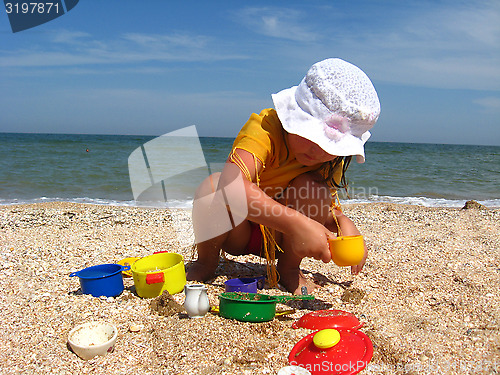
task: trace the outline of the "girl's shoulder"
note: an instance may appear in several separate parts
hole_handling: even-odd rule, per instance
[[[261,111],[259,114],[253,113],[238,134],[236,140],[249,137],[269,146],[281,142],[283,138],[284,130],[274,108],[268,108]]]
[[[273,134],[278,133],[282,133],[284,130],[280,121],[277,113],[274,108],[268,108],[263,110],[258,114],[254,114],[251,116],[257,116],[257,118],[254,118],[255,124],[261,126],[263,130]]]
[[[275,109],[269,108],[264,110],[258,115],[261,119],[261,125],[262,131],[266,133],[270,138],[272,143],[279,144],[283,142],[285,131]]]
[[[259,159],[264,164],[273,164],[281,150],[284,147],[285,141],[284,131],[275,109],[268,108],[261,111],[259,114],[253,113],[238,134],[233,145],[233,149],[238,148],[242,149],[251,153]]]

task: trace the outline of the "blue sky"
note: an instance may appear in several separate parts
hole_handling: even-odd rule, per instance
[[[299,83],[309,67],[314,63],[328,57],[339,57],[357,65],[371,78],[379,94],[382,110],[380,118],[372,132],[372,141],[385,141],[500,145],[500,1],[347,1],[238,1],[82,0],[72,11],[50,22],[22,32],[12,33],[7,15],[0,16],[0,132],[13,132],[159,135],[194,124],[202,136],[235,136],[250,114],[272,105],[270,94]]]

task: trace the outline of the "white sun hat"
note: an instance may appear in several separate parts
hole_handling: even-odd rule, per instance
[[[298,135],[315,143],[328,153],[337,156],[355,156],[358,163],[364,163],[364,145],[371,135],[369,131],[375,124],[380,114],[380,103],[375,89],[371,81],[363,71],[354,65],[337,58],[330,58],[314,64],[299,85],[281,91],[272,95],[273,102],[279,118],[285,130],[290,133]]]

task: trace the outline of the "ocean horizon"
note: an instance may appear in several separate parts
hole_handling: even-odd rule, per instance
[[[224,162],[231,148],[234,138],[214,137],[200,137],[185,144],[179,136],[165,154],[170,156],[162,161],[162,152],[157,152],[158,160],[164,164],[162,168],[166,176],[161,183],[163,202],[155,202],[140,198],[134,199],[129,172],[129,157],[136,150],[145,154],[158,136],[15,133],[0,133],[0,205],[35,203],[57,201],[111,205],[172,207],[191,208],[194,191],[203,178],[220,167]],[[462,207],[467,200],[475,200],[488,207],[500,207],[500,146],[383,142],[368,142],[365,147],[366,159],[365,164],[358,164],[353,160],[347,172],[348,186],[347,194],[341,193],[341,203],[366,203],[385,202],[418,205],[432,207]],[[202,153],[198,152],[196,144],[201,144]]]

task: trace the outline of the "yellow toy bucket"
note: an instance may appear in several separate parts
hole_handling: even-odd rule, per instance
[[[329,245],[332,259],[336,265],[340,266],[353,266],[357,265],[362,261],[364,254],[364,245],[363,236],[359,235],[354,236],[340,236],[334,239],[329,239]]]
[[[133,263],[131,269],[137,294],[141,297],[146,298],[152,298],[161,295],[165,289],[171,294],[179,293],[183,290],[186,283],[186,276],[183,258],[181,255],[174,253],[157,253],[142,258]]]

